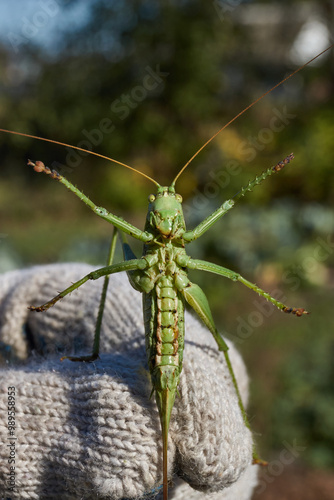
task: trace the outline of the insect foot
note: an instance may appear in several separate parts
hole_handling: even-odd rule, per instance
[[[46,309],[42,306],[28,306],[28,308],[30,311],[41,312],[45,311]]]
[[[286,164],[290,163],[291,160],[294,159],[294,154],[292,153],[289,155],[283,160],[278,163],[273,167],[272,168],[273,171],[278,172],[283,169]]]
[[[304,314],[311,314],[303,308],[290,308],[286,307],[281,310],[286,313],[290,313],[294,314],[298,317],[302,316]]]
[[[268,466],[268,462],[258,457],[253,457],[252,463],[253,465]]]
[[[97,354],[91,354],[93,355],[79,356],[74,356],[76,357],[70,356],[64,356],[60,358],[60,361],[65,361],[63,360],[67,359],[73,362],[84,362],[89,363],[93,362],[98,359],[99,359],[99,355]]]
[[[36,161],[35,163],[30,160],[29,159],[27,165],[32,166],[36,172],[40,173],[41,172],[42,172],[48,175],[51,175],[52,178],[56,180],[59,180],[61,176],[60,175],[57,171],[53,170],[52,170],[48,167],[46,167],[44,163],[41,161]]]

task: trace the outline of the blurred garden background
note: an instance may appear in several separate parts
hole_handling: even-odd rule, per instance
[[[176,190],[184,197],[186,221],[190,229],[253,178],[293,152],[295,160],[243,199],[224,219],[187,249],[191,256],[212,261],[237,271],[292,306],[304,307],[313,314],[300,318],[282,314],[241,285],[200,272],[191,275],[207,293],[218,328],[236,343],[243,355],[252,379],[249,414],[261,454],[270,461],[254,499],[333,499],[334,483],[334,348],[332,312],[334,293],[334,60],[332,49],[245,113],[203,150],[179,179]],[[329,1],[203,1],[189,0],[164,2],[127,0],[123,2],[46,0],[27,2],[19,1],[0,4],[0,128],[40,136],[89,149],[124,162],[154,177],[161,184],[169,184],[183,165],[215,132],[251,102],[332,42],[334,21],[334,4]],[[143,228],[149,195],[155,188],[149,181],[120,166],[63,147],[0,132],[0,272],[36,264],[66,261],[104,264],[112,229],[62,186],[26,166],[29,157],[59,170],[99,205]],[[140,254],[140,246],[134,241],[133,248]]]

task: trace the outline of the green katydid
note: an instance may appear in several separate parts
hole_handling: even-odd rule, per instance
[[[246,426],[250,427],[241,399],[238,387],[228,353],[228,347],[216,328],[206,296],[200,287],[189,280],[188,269],[207,271],[242,283],[270,302],[284,312],[300,316],[308,313],[302,308],[288,307],[237,273],[221,266],[192,258],[186,253],[185,246],[203,235],[208,229],[233,208],[237,201],[271,175],[278,172],[294,158],[292,154],[257,176],[233,198],[226,201],[192,230],[187,230],[182,211],[182,198],[175,190],[176,181],[199,152],[233,121],[266,95],[320,55],[319,54],[276,85],[233,118],[207,141],[182,168],[169,186],[161,186],[152,178],[123,163],[107,158],[142,175],[155,184],[157,193],[149,196],[149,205],[145,227],[143,231],[119,217],[96,205],[76,187],[57,172],[48,168],[41,161],[27,162],[38,172],[43,172],[62,183],[99,216],[112,224],[115,227],[108,261],[106,266],[90,273],[61,292],[51,300],[38,307],[30,306],[31,311],[44,311],[89,280],[96,280],[104,275],[105,279],[95,331],[93,351],[91,355],[78,357],[66,356],[68,360],[90,362],[98,359],[100,330],[109,275],[126,270],[131,285],[143,295],[143,306],[148,364],[161,422],[163,446],[163,499],[168,500],[168,479],[167,460],[169,424],[182,368],[184,337],[184,307],[186,302],[190,305],[211,332],[218,345],[218,349],[223,352],[238,398],[239,405]],[[134,255],[127,241],[126,234],[136,238],[144,244],[143,255],[139,259]],[[118,231],[121,231],[123,246],[124,262],[113,263],[114,253]],[[31,137],[50,142],[54,141],[21,133],[0,129],[0,131]],[[254,449],[253,463],[263,463]],[[99,156],[103,156],[90,151],[88,152]]]

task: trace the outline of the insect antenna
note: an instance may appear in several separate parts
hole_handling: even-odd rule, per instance
[[[57,141],[41,137],[28,134],[9,130],[0,128],[0,132],[3,132],[15,135],[17,135],[39,140],[52,143],[59,145],[68,147],[87,153],[91,154],[120,165],[133,171],[141,175],[146,178],[152,182],[157,186],[160,186],[154,179],[142,172],[126,164],[98,153],[75,146],[64,143]]]
[[[174,179],[171,185],[175,186],[176,181],[188,166],[194,159],[211,141],[233,122],[266,96],[289,79],[323,54],[332,48],[334,44],[332,44],[320,53],[305,63],[283,79],[278,83],[255,100],[245,108],[241,111],[222,127],[200,147],[195,153],[181,169]]]

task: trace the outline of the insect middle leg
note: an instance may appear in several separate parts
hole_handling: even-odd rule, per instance
[[[291,313],[299,317],[305,314],[309,314],[305,309],[301,308],[290,307],[279,301],[273,297],[255,284],[250,282],[244,278],[239,274],[233,271],[218,265],[205,261],[194,259],[190,259],[187,263],[187,268],[192,269],[206,271],[214,273],[228,278],[234,281],[238,281],[242,283],[246,286],[254,291],[259,295],[263,297],[274,305],[279,309],[286,313]]]
[[[61,292],[49,301],[40,306],[30,306],[29,309],[38,312],[42,312],[47,310],[68,294],[77,289],[82,285],[89,280],[96,280],[103,276],[105,276],[104,284],[100,302],[99,310],[96,323],[93,348],[93,351],[91,355],[78,357],[70,357],[66,356],[60,359],[69,359],[72,361],[83,361],[90,362],[96,360],[99,354],[100,334],[101,326],[108,283],[109,275],[112,274],[124,271],[129,271],[143,269],[147,266],[147,262],[143,259],[133,259],[131,260],[114,264],[110,264],[105,267],[99,269],[88,274]],[[115,230],[112,240],[108,258],[108,262],[112,262],[114,254],[117,236],[117,232]]]
[[[44,304],[40,306],[30,306],[29,308],[30,310],[40,312],[45,311],[54,305],[54,304],[67,295],[78,288],[89,280],[95,280],[100,278],[100,277],[124,271],[130,271],[140,269],[144,269],[147,267],[147,263],[144,259],[140,258],[141,259],[135,259],[128,261],[114,264],[99,269],[91,272],[61,292],[49,301]]]

